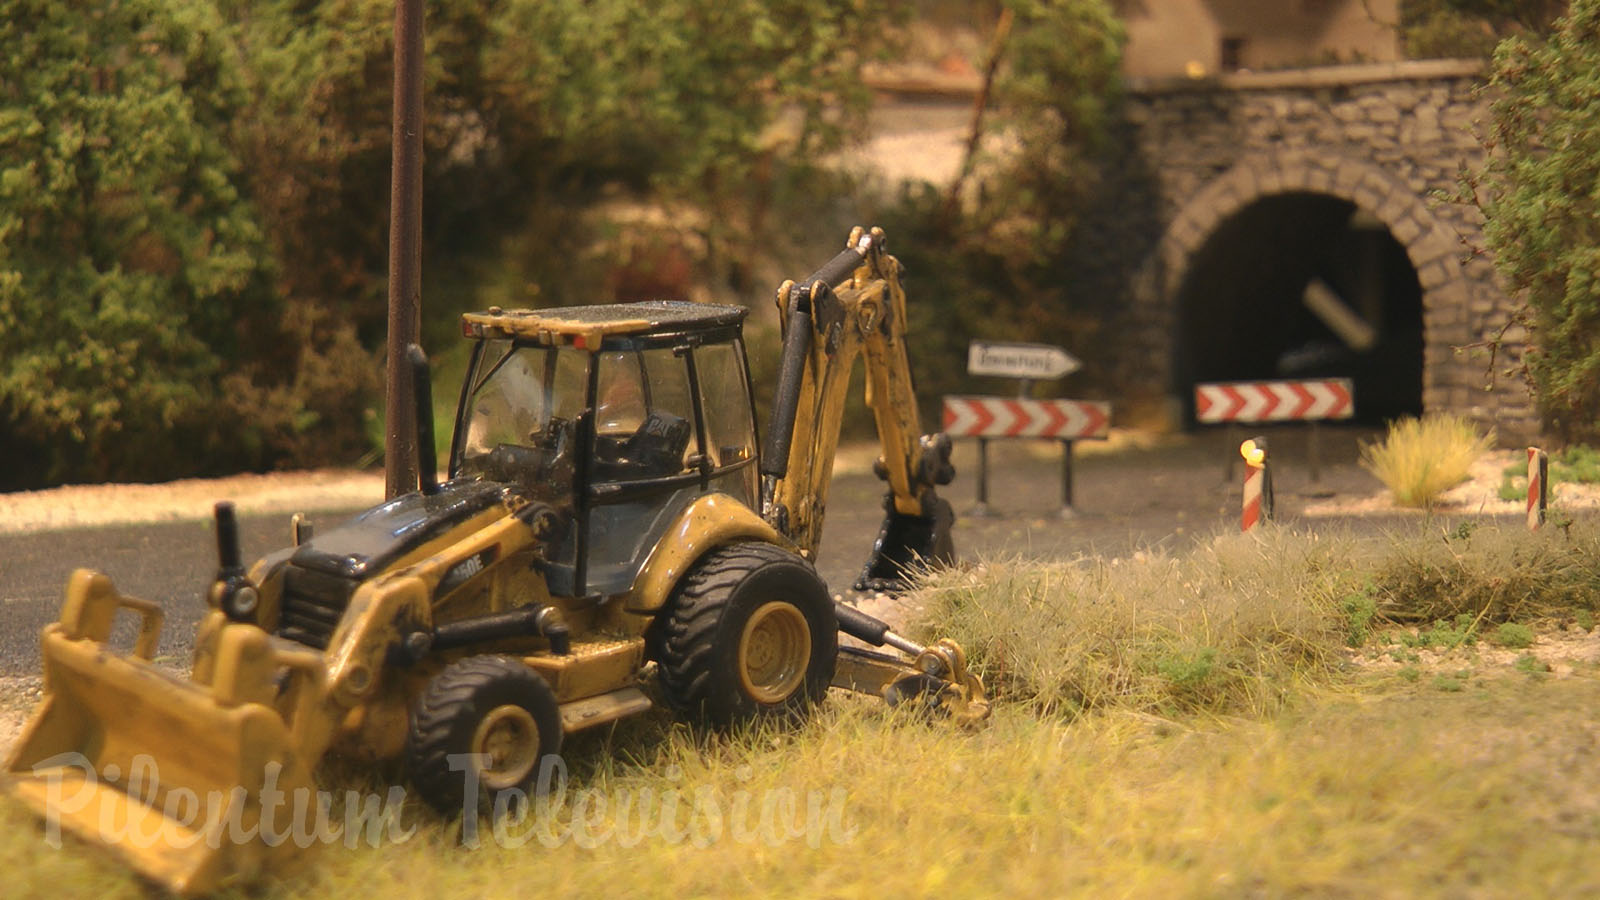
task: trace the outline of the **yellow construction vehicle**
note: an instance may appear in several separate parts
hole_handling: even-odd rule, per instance
[[[649,709],[656,694],[683,715],[724,727],[766,717],[800,717],[833,685],[924,705],[964,723],[984,718],[988,701],[954,641],[919,646],[850,607],[836,604],[813,567],[851,366],[863,354],[881,443],[887,517],[860,584],[881,587],[901,579],[915,563],[949,558],[951,511],[934,489],[951,478],[948,438],[921,435],[906,355],[906,299],[881,230],[853,230],[846,249],[811,277],[778,290],[784,330],[779,388],[765,446],[758,448],[739,307],[657,302],[532,311],[491,309],[461,318],[474,349],[459,401],[447,481],[424,465],[417,489],[315,535],[297,520],[293,545],[243,568],[232,507],[217,505],[219,564],[187,681],[151,663],[162,616],[159,606],[119,594],[104,575],[81,569],[71,577],[60,619],[42,635],[47,692],[6,765],[5,788],[57,827],[108,847],[165,888],[190,895],[244,880],[297,854],[302,841],[270,840],[273,799],[315,789],[312,772],[325,755],[403,762],[414,790],[433,807],[456,816],[532,790],[542,761],[560,750],[564,736]],[[131,654],[112,653],[107,644],[117,611],[129,610],[144,623]],[[433,446],[426,362],[414,347],[420,447]],[[903,655],[838,646],[841,631]]]

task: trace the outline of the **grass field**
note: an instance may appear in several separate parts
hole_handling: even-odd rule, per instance
[[[1004,560],[941,576],[926,588],[928,625],[962,639],[998,695],[988,726],[970,733],[888,711],[874,701],[837,695],[803,728],[710,738],[655,714],[570,745],[570,778],[546,808],[497,832],[484,822],[467,849],[460,828],[405,807],[398,822],[410,839],[319,848],[303,871],[268,883],[248,896],[503,897],[550,893],[565,897],[1198,896],[1577,896],[1600,892],[1600,874],[1588,860],[1600,834],[1600,730],[1589,713],[1600,701],[1600,666],[1591,654],[1551,656],[1557,634],[1583,636],[1600,598],[1596,536],[1582,521],[1568,532],[1430,531],[1363,539],[1280,533],[1222,537],[1191,554],[1031,566]],[[77,844],[47,848],[40,829],[10,803],[0,806],[0,863],[11,872],[6,897],[145,896],[140,883]]]

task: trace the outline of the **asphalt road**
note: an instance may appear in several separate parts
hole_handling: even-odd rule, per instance
[[[1004,553],[1036,558],[1069,557],[1084,554],[1122,555],[1153,547],[1177,550],[1225,529],[1238,528],[1239,485],[1222,479],[1225,464],[1237,455],[1237,436],[1216,430],[1167,446],[1074,458],[1074,516],[1061,516],[1061,458],[1057,446],[1009,442],[990,445],[989,518],[970,515],[976,501],[977,475],[973,442],[957,444],[958,480],[943,491],[958,511],[957,550],[966,557]],[[0,537],[0,676],[37,674],[39,664],[37,641],[40,629],[55,618],[67,578],[74,568],[89,566],[107,573],[123,593],[162,602],[168,613],[160,653],[178,666],[187,662],[194,628],[203,610],[202,596],[218,564],[209,521],[65,530]],[[1377,482],[1355,464],[1358,431],[1324,428],[1321,443],[1322,473],[1316,485],[1308,481],[1305,429],[1282,429],[1273,439],[1280,519],[1292,520],[1312,495],[1366,496],[1377,490]],[[869,474],[837,476],[830,494],[818,568],[836,592],[844,593],[865,563],[882,518],[882,483]],[[288,541],[288,516],[242,517],[240,542],[249,561]],[[357,509],[314,512],[314,520],[325,529]],[[1385,519],[1366,517],[1363,525],[1381,525]],[[1317,519],[1318,526],[1340,520]]]

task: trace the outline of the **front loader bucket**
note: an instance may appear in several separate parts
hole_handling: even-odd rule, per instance
[[[951,532],[954,522],[954,513],[948,502],[942,499],[933,500],[933,515],[921,516],[897,512],[892,494],[886,500],[886,515],[868,561],[855,585],[856,590],[894,592],[904,589],[909,576],[919,568],[935,564],[949,564],[955,560]]]
[[[118,595],[105,576],[82,569],[72,575],[60,622],[47,627],[41,641],[47,691],[6,765],[3,787],[45,819],[46,840],[56,847],[63,831],[107,848],[135,870],[178,894],[192,895],[249,878],[269,865],[276,867],[301,848],[288,834],[287,820],[296,807],[314,809],[309,760],[299,759],[282,715],[263,702],[237,701],[236,685],[220,687],[181,679],[149,663],[161,621],[158,607]],[[239,672],[252,667],[239,663],[266,645],[267,635],[252,626],[227,626],[220,637],[216,671]],[[115,654],[105,644],[118,607],[135,609],[145,620],[133,657]]]

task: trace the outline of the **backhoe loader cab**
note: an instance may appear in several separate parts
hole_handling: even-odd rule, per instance
[[[315,788],[312,772],[325,755],[400,761],[415,793],[448,816],[471,815],[533,790],[543,759],[559,752],[565,736],[647,710],[659,699],[680,714],[718,726],[803,715],[832,685],[922,704],[965,723],[983,719],[989,706],[954,641],[919,646],[850,607],[836,604],[813,566],[850,368],[862,356],[882,445],[887,517],[862,580],[876,585],[902,576],[908,563],[949,557],[949,507],[934,491],[950,479],[949,440],[920,434],[905,352],[905,298],[881,231],[856,230],[840,254],[806,280],[779,288],[785,330],[773,424],[759,453],[738,307],[663,302],[465,314],[462,332],[475,343],[459,401],[447,476],[441,484],[425,452],[417,488],[323,532],[296,526],[294,544],[244,568],[232,506],[217,504],[219,568],[208,591],[189,679],[176,678],[151,663],[162,621],[159,605],[119,594],[106,576],[82,568],[71,577],[60,617],[41,637],[47,693],[7,759],[2,786],[52,823],[111,850],[173,892],[198,894],[288,862],[303,845],[267,839],[279,802]],[[426,359],[412,347],[420,447],[434,446]],[[116,612],[130,609],[145,622],[132,655],[107,646]],[[105,821],[134,822],[149,841],[107,837]],[[840,631],[901,655],[838,646]],[[149,771],[135,783],[115,774]]]
[[[741,332],[744,308],[699,304],[656,302],[537,312],[490,312],[466,316],[464,331],[477,341],[463,388],[450,463],[451,476],[505,483],[550,506],[555,514],[541,565],[552,595],[602,597],[627,592],[665,531],[696,498],[716,493],[753,508],[757,490],[754,416]]]

